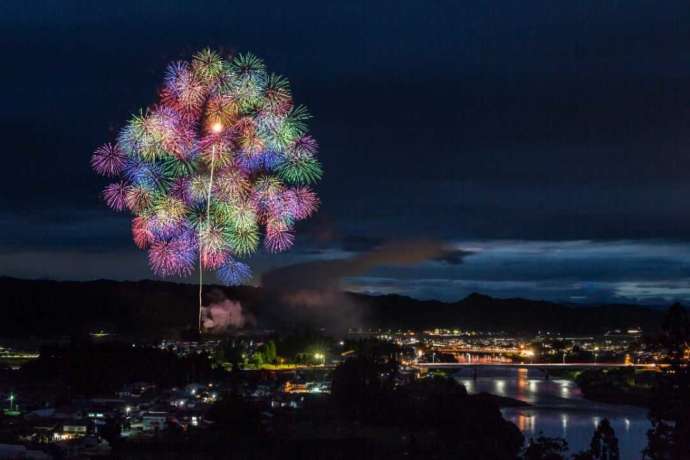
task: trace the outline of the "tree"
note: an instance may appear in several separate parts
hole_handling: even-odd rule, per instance
[[[389,406],[389,419],[404,423],[413,431],[434,433],[439,442],[439,458],[456,458],[502,460],[515,459],[525,440],[518,427],[503,418],[496,400],[488,394],[468,395],[464,386],[459,384],[454,378],[440,375],[433,375],[396,388]]]
[[[550,438],[542,435],[535,439],[531,438],[524,454],[524,460],[565,460],[564,454],[568,449],[568,444],[563,438]]]
[[[383,386],[380,376],[380,366],[369,358],[358,356],[346,360],[335,369],[332,380],[331,397],[335,404],[348,416],[359,419],[370,415],[382,398]]]
[[[685,309],[676,302],[668,311],[663,322],[661,333],[650,343],[659,352],[665,354],[667,367],[662,368],[658,377],[649,414],[652,426],[648,433],[648,445],[644,452],[645,458],[653,460],[677,460],[690,458],[690,371],[685,355],[689,347],[690,339],[690,323]]]
[[[224,394],[222,398],[211,406],[208,411],[207,418],[211,421],[215,423],[218,428],[237,437],[246,436],[257,436],[262,433],[261,416],[259,408],[234,393]]]
[[[121,432],[122,428],[122,424],[120,419],[110,419],[110,417],[100,429],[99,427],[99,433],[101,437],[108,441],[109,445],[114,449],[118,448],[122,444]]]
[[[590,446],[591,458],[598,460],[619,460],[620,456],[618,445],[618,441],[608,419],[604,418],[598,425],[594,433]]]
[[[265,362],[264,355],[260,350],[257,350],[257,351],[253,353],[250,361],[253,366],[257,367],[261,367],[264,363]]]
[[[315,353],[326,353],[333,348],[333,339],[325,336],[320,332],[308,329],[293,332],[292,334],[281,337],[276,345],[276,349],[280,349],[280,355],[290,362],[295,362],[302,363],[309,362]]]
[[[277,358],[277,354],[275,342],[273,340],[269,340],[258,348],[257,353],[260,354],[262,362],[267,363],[274,363]]]
[[[231,364],[233,370],[239,370],[246,360],[248,349],[247,343],[241,339],[234,338],[226,340],[222,347],[225,360]]]
[[[594,458],[590,450],[586,450],[574,454],[572,457],[572,460],[594,460]]]

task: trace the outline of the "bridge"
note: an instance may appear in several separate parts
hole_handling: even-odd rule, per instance
[[[639,363],[635,364],[621,363],[597,363],[587,362],[555,363],[551,362],[547,363],[527,363],[505,362],[479,362],[447,363],[423,362],[410,365],[422,369],[459,369],[464,368],[487,367],[527,368],[547,369],[556,368],[573,368],[577,369],[600,368],[624,368],[647,369],[656,369],[664,366],[654,363]]]

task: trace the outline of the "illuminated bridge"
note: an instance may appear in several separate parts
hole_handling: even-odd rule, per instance
[[[664,366],[654,363],[640,363],[636,364],[620,363],[596,363],[586,362],[580,363],[576,362],[568,363],[536,363],[492,362],[483,362],[443,363],[423,362],[410,365],[422,369],[444,369],[484,367],[532,368],[544,369],[557,368],[574,368],[578,369],[593,368],[623,368],[654,369]]]

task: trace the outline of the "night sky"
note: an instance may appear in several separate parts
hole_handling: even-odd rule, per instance
[[[690,300],[690,2],[669,0],[495,1],[378,1],[304,2],[156,1],[80,2],[60,0],[0,2],[0,40],[2,52],[0,123],[0,275],[58,279],[138,279],[150,277],[145,255],[131,243],[128,216],[111,212],[98,197],[106,181],[91,172],[88,161],[94,148],[113,139],[130,114],[154,102],[166,64],[206,46],[228,51],[251,51],[265,59],[270,70],[289,77],[296,101],[307,105],[315,116],[310,129],[319,142],[325,177],[317,187],[323,203],[319,214],[298,228],[298,245],[286,255],[255,257],[252,263],[258,273],[276,266],[318,259],[348,257],[388,241],[436,238],[473,255],[425,262],[411,267],[381,268],[347,281],[350,289],[375,293],[397,292],[421,298],[458,299],[474,291],[503,297],[516,296],[577,302],[626,302],[665,303],[673,299]]]

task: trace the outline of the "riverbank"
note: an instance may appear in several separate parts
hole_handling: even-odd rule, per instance
[[[489,399],[493,401],[497,404],[499,408],[528,408],[532,406],[532,405],[524,401],[518,399],[507,397],[497,395],[485,392],[482,392],[477,395],[483,398]]]
[[[648,408],[653,396],[653,384],[656,374],[652,372],[637,372],[633,369],[584,370],[578,374],[574,380],[580,389],[584,398],[594,401],[612,404],[622,404]]]
[[[569,455],[589,448],[593,432],[599,422],[604,418],[610,421],[618,439],[622,458],[627,459],[641,458],[640,452],[646,447],[647,441],[646,435],[651,426],[645,408],[622,404],[609,404],[586,399],[575,382],[559,372],[558,375],[550,375],[548,380],[540,369],[509,369],[497,367],[482,369],[482,373],[475,379],[469,370],[462,370],[454,375],[467,389],[470,394],[491,393],[502,397],[518,399],[531,405],[527,407],[502,407],[501,412],[505,419],[515,424],[527,439],[543,436],[564,438],[569,444]]]

